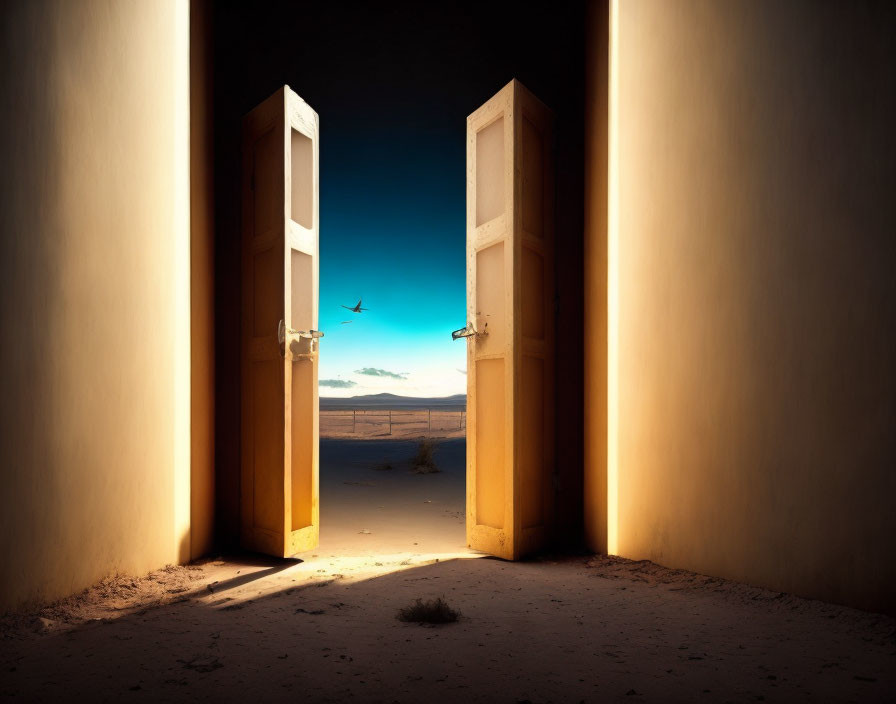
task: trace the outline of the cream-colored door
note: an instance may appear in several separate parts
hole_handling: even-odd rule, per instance
[[[243,547],[283,558],[317,546],[319,531],[318,473],[318,208],[318,115],[286,85],[244,117],[242,139],[243,168],[242,175],[241,468],[241,539]]]
[[[517,559],[545,546],[552,522],[554,461],[553,354],[554,297],[553,252],[554,233],[553,122],[552,112],[515,79],[467,119],[467,299],[468,317],[467,542],[470,547],[507,559]]]

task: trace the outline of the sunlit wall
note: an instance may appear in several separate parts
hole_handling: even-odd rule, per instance
[[[78,2],[31,0],[1,5],[0,76],[2,109],[0,189],[0,314],[0,608],[69,594],[112,572],[138,573],[189,558],[190,457],[188,4],[171,0],[82,0]]]
[[[896,212],[896,107],[894,13],[890,3],[627,0],[619,3],[614,55],[618,57],[616,145],[618,188],[610,207],[609,240],[617,243],[615,311],[610,311],[608,336],[619,347],[614,383],[618,390],[615,468],[618,478],[617,553],[801,594],[876,609],[893,609],[896,572]],[[591,509],[587,519],[595,535],[607,512]],[[606,75],[606,66],[593,61],[588,70]],[[607,361],[589,356],[589,366]]]

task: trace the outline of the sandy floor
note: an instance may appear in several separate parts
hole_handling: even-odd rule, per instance
[[[466,552],[464,519],[465,501],[465,439],[438,439],[433,458],[439,473],[417,474],[412,461],[418,446],[417,442],[394,440],[339,440],[321,439],[320,445],[321,528],[320,547],[311,554],[360,558],[372,555],[401,555],[403,560],[413,555],[432,554],[455,555]]]
[[[391,442],[372,461],[393,463],[393,470],[376,470],[351,447],[322,445],[323,529],[320,548],[299,561],[237,557],[160,571],[141,579],[115,579],[36,614],[5,618],[0,646],[0,696],[40,700],[190,701],[199,699],[272,701],[493,702],[700,701],[896,701],[896,620],[640,562],[609,558],[572,557],[513,563],[479,557],[462,549],[462,479],[463,447],[442,446],[437,457],[444,473],[414,476],[395,464],[408,456],[408,445]],[[441,596],[463,613],[459,623],[427,628],[397,621],[396,611],[417,599]],[[390,524],[398,508],[406,524]]]

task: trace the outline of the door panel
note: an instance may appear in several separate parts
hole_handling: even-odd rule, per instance
[[[318,115],[286,85],[247,115],[243,121],[242,240],[242,365],[241,540],[244,547],[282,558],[317,546],[319,530],[318,489],[318,340],[308,336],[318,325]]]
[[[505,205],[504,180],[505,153],[504,148],[505,129],[503,115],[499,115],[494,121],[479,130],[475,135],[476,153],[476,225],[480,226],[503,214]]]
[[[467,119],[467,284],[468,318],[477,332],[468,339],[467,541],[470,547],[508,559],[517,559],[546,545],[553,519],[554,435],[553,348],[554,302],[553,247],[554,242],[553,115],[522,84],[514,80]]]
[[[504,240],[482,247],[475,252],[476,314],[477,330],[481,330],[484,334],[478,338],[477,356],[481,358],[490,354],[503,355],[506,350],[507,330],[506,300],[507,290],[505,272],[507,265]]]
[[[478,524],[501,530],[504,526],[505,497],[504,493],[505,471],[505,418],[504,414],[505,384],[505,366],[503,358],[477,360],[475,372],[479,392],[475,398],[477,422],[473,426],[475,433],[475,455],[476,465],[475,484],[476,496],[475,513]]]

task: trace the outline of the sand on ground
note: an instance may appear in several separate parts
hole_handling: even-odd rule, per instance
[[[414,444],[396,442],[377,448],[367,441],[360,447],[321,444],[322,531],[320,548],[291,561],[239,555],[158,571],[141,578],[115,578],[43,610],[4,617],[0,648],[0,696],[39,700],[191,701],[208,698],[224,701],[393,702],[804,701],[892,702],[896,696],[896,619],[641,562],[598,556],[545,557],[516,564],[483,557],[464,548],[462,518],[442,516],[463,508],[463,447],[442,446],[436,455],[442,474],[412,475],[406,463]],[[463,614],[456,624],[421,626],[396,620],[397,610],[416,601],[440,596]],[[393,470],[372,468],[394,459]]]
[[[320,495],[321,517],[320,547],[310,554],[358,559],[363,563],[369,555],[395,555],[404,559],[425,554],[456,555],[468,553],[465,544],[465,438],[435,439],[434,462],[437,472],[422,473],[413,461],[419,448],[420,440],[322,439],[320,443]]]

